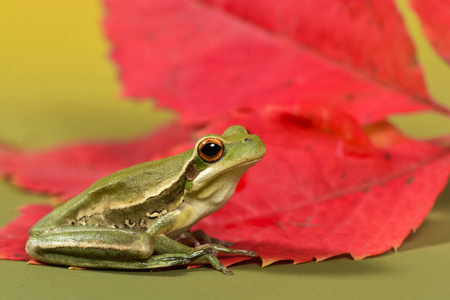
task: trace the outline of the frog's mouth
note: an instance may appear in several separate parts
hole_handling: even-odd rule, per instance
[[[208,181],[212,180],[221,175],[225,174],[234,170],[238,169],[243,168],[243,170],[242,174],[240,175],[238,179],[251,167],[263,159],[263,157],[262,157],[248,161],[246,161],[240,164],[235,165],[234,167],[225,169],[214,174],[210,174],[212,173],[212,169],[207,169],[199,173],[196,179],[194,179],[194,184],[199,185],[200,185],[205,182]],[[248,168],[244,168],[242,167],[245,167],[248,166]]]

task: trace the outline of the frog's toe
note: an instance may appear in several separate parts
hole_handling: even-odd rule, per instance
[[[189,256],[191,259],[199,257],[217,252],[213,247],[201,246],[194,249],[196,250],[189,255]]]
[[[223,265],[217,257],[215,252],[214,254],[209,254],[201,256],[197,258],[193,259],[191,263],[196,264],[207,264],[211,265],[214,269],[219,271],[224,274],[228,275],[232,275],[233,273],[224,266]]]
[[[235,255],[239,255],[252,257],[256,257],[257,253],[254,251],[249,250],[233,249],[228,248],[221,245],[212,244],[209,244],[198,247],[197,249],[206,249],[210,248],[212,249],[214,253],[221,253]]]
[[[167,258],[165,261],[166,264],[170,266],[171,265],[187,265],[193,260],[189,257],[174,257],[172,258]]]
[[[222,267],[224,268],[220,271],[225,275],[234,275],[234,273],[232,271],[225,267]]]
[[[223,253],[231,254],[234,255],[238,255],[252,257],[256,257],[257,255],[258,254],[254,251],[249,250],[233,249],[229,249],[229,251],[225,252],[221,252]],[[222,251],[218,251],[220,252]]]
[[[239,250],[242,251],[242,255],[252,257],[256,257],[258,255],[255,251],[247,250]]]
[[[216,244],[222,246],[229,247],[233,246],[234,243],[229,241],[224,241],[214,238],[210,238],[210,243],[212,244]]]
[[[229,247],[233,246],[234,243],[229,241],[225,241],[217,240],[219,245],[226,246],[224,247]]]

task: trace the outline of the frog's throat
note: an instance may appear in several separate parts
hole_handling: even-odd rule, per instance
[[[247,169],[254,165],[260,161],[262,160],[262,158],[258,158],[256,159],[244,162],[235,166],[234,167],[225,169],[213,175],[210,173],[212,173],[211,169],[207,169],[199,173],[199,175],[194,179],[193,183],[194,187],[196,186],[200,186],[207,181],[210,181],[223,174],[239,168],[247,167]]]

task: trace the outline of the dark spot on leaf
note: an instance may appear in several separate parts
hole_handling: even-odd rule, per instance
[[[290,87],[294,85],[294,81],[290,80],[289,80],[285,82],[284,83],[284,87]]]
[[[301,228],[317,227],[318,227],[318,226],[314,224],[310,224],[309,222],[304,223],[300,222],[296,222],[294,225]]]
[[[287,229],[285,228],[287,227],[283,224],[280,224],[282,223],[278,221],[274,223],[275,225],[275,226],[279,227],[283,230]]]
[[[390,161],[392,158],[392,156],[388,153],[384,153],[384,159],[388,161]]]
[[[348,95],[347,93],[345,99],[348,101],[353,101],[355,99],[355,95],[350,93]]]
[[[415,179],[414,176],[412,176],[408,178],[405,182],[407,185],[411,184],[414,180]]]
[[[301,116],[295,116],[291,114],[283,114],[280,116],[280,120],[289,123],[291,123],[303,128],[312,128],[315,126],[314,125],[308,117],[308,116],[303,115]]]
[[[372,72],[376,74],[378,73],[378,67],[374,65],[370,65],[372,66],[370,67]]]
[[[418,57],[414,55],[409,59],[411,59],[410,62],[411,65],[414,66],[418,65],[419,63],[417,58]]]
[[[145,32],[145,39],[149,41],[153,40],[155,37],[155,36],[154,32],[150,31],[146,31],[148,32]]]

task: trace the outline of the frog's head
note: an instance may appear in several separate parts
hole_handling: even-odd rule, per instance
[[[190,191],[198,193],[197,199],[203,196],[211,198],[214,193],[215,201],[226,202],[233,193],[239,180],[248,169],[262,159],[266,152],[265,145],[257,135],[250,134],[243,126],[235,125],[226,129],[222,135],[211,134],[203,136],[196,144],[191,162],[186,171],[186,177],[189,183],[187,187]]]

